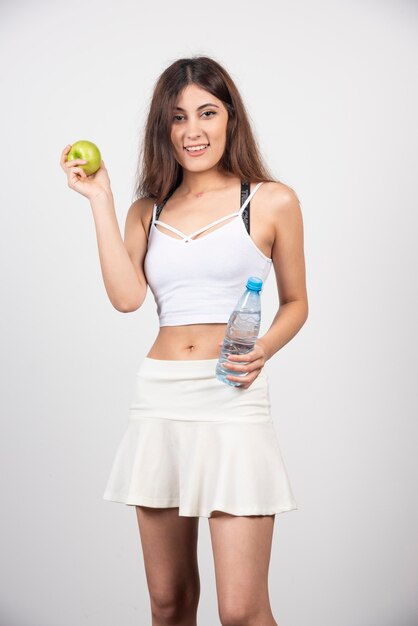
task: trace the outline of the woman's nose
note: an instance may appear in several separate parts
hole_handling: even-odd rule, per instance
[[[201,135],[200,121],[192,119],[187,122],[186,130],[187,138],[191,139],[195,137],[200,137]]]

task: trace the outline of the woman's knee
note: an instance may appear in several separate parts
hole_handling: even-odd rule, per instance
[[[153,618],[162,624],[174,624],[188,616],[195,615],[198,607],[200,592],[200,587],[196,585],[194,589],[190,588],[179,590],[150,590],[151,611]]]
[[[254,625],[276,623],[268,620],[273,618],[270,607],[265,605],[259,605],[254,602],[254,598],[250,599],[244,599],[229,601],[219,606],[219,616],[222,626],[250,626]]]

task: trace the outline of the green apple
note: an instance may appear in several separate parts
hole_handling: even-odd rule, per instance
[[[101,154],[99,148],[92,142],[85,140],[79,140],[73,144],[67,156],[67,160],[82,159],[88,162],[84,164],[80,164],[80,166],[88,176],[96,172],[101,167]]]

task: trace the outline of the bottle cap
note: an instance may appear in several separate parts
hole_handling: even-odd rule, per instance
[[[263,280],[260,278],[255,276],[251,276],[247,279],[246,288],[248,289],[259,292],[262,288],[263,284]]]

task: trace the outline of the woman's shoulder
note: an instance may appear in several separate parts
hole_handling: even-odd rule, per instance
[[[259,199],[268,209],[270,211],[274,213],[296,206],[300,204],[299,199],[294,189],[282,182],[278,181],[264,181],[262,186],[261,184]]]
[[[156,198],[152,197],[141,197],[134,200],[133,205],[134,205],[139,209],[137,210],[142,210],[147,207],[149,206],[153,206],[156,200]]]
[[[145,231],[148,232],[148,226],[150,221],[152,217],[154,205],[157,199],[153,197],[142,197],[135,200],[132,204],[129,210],[130,212],[134,212],[141,221],[143,225]]]
[[[296,195],[294,190],[288,185],[282,182],[278,181],[263,181],[262,187],[265,195],[273,197],[277,200],[285,200],[290,197]],[[253,187],[256,183],[251,183]]]

